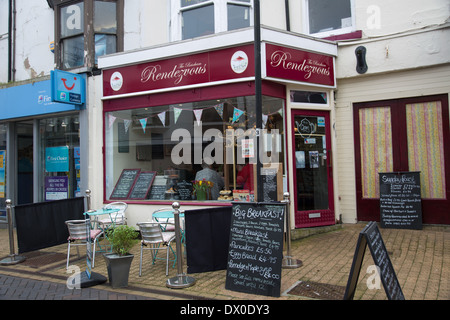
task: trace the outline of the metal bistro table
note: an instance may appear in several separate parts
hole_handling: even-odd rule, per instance
[[[99,227],[99,221],[99,217],[103,215],[109,215],[112,224],[105,228],[106,227],[100,227],[103,231],[104,233],[105,238],[109,240],[107,230],[110,228],[114,228],[115,226],[115,220],[112,215],[112,214],[116,213],[121,210],[120,209],[114,208],[108,209],[110,208],[101,208],[103,209],[93,210],[89,210],[83,214],[86,216],[87,214],[91,219],[93,216],[94,220],[91,220],[91,229],[93,225]],[[100,242],[99,245],[99,252],[111,252],[112,248],[110,244],[109,247],[110,247],[107,251],[106,246],[107,245],[100,245]]]

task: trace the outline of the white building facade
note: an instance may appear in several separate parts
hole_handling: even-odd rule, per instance
[[[258,181],[253,170],[253,186],[239,185],[237,152],[249,163],[256,157],[250,132],[238,139],[237,134],[252,129],[260,122],[266,141],[261,147],[276,165],[271,190],[266,192],[269,200],[281,200],[285,191],[290,193],[292,227],[299,228],[379,219],[378,172],[421,171],[423,223],[449,224],[449,127],[448,96],[450,91],[449,4],[446,0],[419,1],[373,2],[362,0],[319,1],[305,0],[260,0],[262,71],[262,120],[255,120],[257,102],[254,45],[254,0],[203,0],[33,1],[33,7],[23,0],[0,0],[0,55],[0,76],[3,94],[11,96],[15,87],[48,81],[51,70],[60,69],[83,75],[86,80],[86,105],[39,111],[37,115],[27,110],[0,119],[4,131],[1,148],[8,156],[4,198],[18,199],[19,176],[35,185],[27,201],[44,201],[49,189],[46,177],[59,176],[70,197],[82,195],[86,189],[92,190],[92,205],[98,208],[111,201],[128,202],[127,218],[130,225],[147,220],[152,211],[178,200],[184,209],[231,205],[226,200],[210,199],[200,200],[190,192],[203,157],[196,158],[196,152],[216,158],[215,168],[224,178],[224,188],[253,199]],[[148,174],[152,179],[144,195],[113,195],[120,177],[133,169]],[[42,156],[49,147],[65,153],[65,145],[69,153],[69,172],[46,172]],[[224,138],[228,129],[235,133],[232,148],[223,147],[222,160],[231,154],[232,161],[219,163],[219,147],[212,149],[214,139],[204,137],[207,129]],[[173,156],[182,145],[173,137],[181,131],[190,136],[191,157],[178,164]],[[20,170],[17,152],[24,153],[29,140],[34,141],[32,171]],[[67,119],[75,140],[63,141],[55,136],[67,137],[67,129],[57,131]],[[185,77],[175,84],[167,81],[177,70]],[[29,129],[19,146],[15,139],[26,124]],[[17,102],[13,99],[0,108],[11,108]],[[200,142],[195,138],[201,124]],[[426,118],[428,122],[410,122]],[[149,71],[145,82],[143,70]]]

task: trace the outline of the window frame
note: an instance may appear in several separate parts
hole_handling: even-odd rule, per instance
[[[304,33],[315,37],[322,38],[338,35],[346,34],[352,32],[356,31],[355,5],[355,0],[349,0],[350,2],[351,18],[352,24],[350,27],[346,27],[338,29],[327,31],[315,33],[310,33],[309,16],[309,0],[303,0],[303,12],[302,16],[303,20],[303,27]]]
[[[249,2],[230,0],[209,0],[199,3],[183,7],[181,7],[180,0],[171,0],[171,9],[170,38],[170,42],[189,39],[182,39],[182,27],[183,23],[182,18],[182,12],[213,4],[214,6],[214,34],[228,31],[228,4],[243,6],[249,8],[249,16],[250,22],[249,26],[253,26],[253,0]]]
[[[117,24],[116,39],[116,52],[120,52],[124,50],[124,0],[52,0],[54,12],[55,38],[55,62],[56,68],[63,70],[69,70],[73,72],[80,72],[91,71],[97,68],[95,61],[95,37],[96,33],[94,29],[94,1],[111,2],[116,2],[116,20]],[[79,67],[69,68],[65,68],[63,64],[62,49],[62,40],[70,37],[61,37],[61,8],[73,4],[79,3],[84,1],[84,12],[82,13],[85,17],[84,22],[84,30],[83,34],[84,38],[84,51],[86,52],[83,65]]]

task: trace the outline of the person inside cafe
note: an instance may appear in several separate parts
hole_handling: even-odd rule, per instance
[[[211,189],[211,200],[217,200],[220,195],[220,190],[222,190],[224,186],[224,181],[223,177],[208,164],[203,160],[202,165],[203,169],[197,172],[195,177],[196,178],[194,179],[199,181],[204,180],[209,181],[213,183],[213,185]]]

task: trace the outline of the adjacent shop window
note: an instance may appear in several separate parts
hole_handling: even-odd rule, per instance
[[[251,23],[250,18],[251,0],[172,0],[172,9],[173,13],[172,20],[172,33],[174,40],[180,39],[178,35],[178,22],[180,23],[181,39],[187,39],[193,38],[216,33],[226,31],[249,27]],[[179,17],[182,21],[178,21]]]
[[[360,139],[361,161],[361,181],[362,197],[370,199],[373,198],[379,198],[379,172],[393,172],[393,167],[392,132],[391,107],[387,106],[386,107],[366,108],[359,109]]]
[[[250,201],[254,200],[256,163],[256,154],[259,150],[256,144],[256,136],[255,99],[253,95],[235,98],[203,101],[146,108],[130,109],[105,113],[106,189],[107,200],[124,199],[132,200],[229,201],[236,199]],[[265,128],[260,148],[264,154],[267,166],[274,162],[275,174],[282,180],[284,149],[283,143],[284,125],[283,117],[284,99],[263,96],[263,117],[262,122]]]
[[[56,55],[57,65],[62,69],[73,69],[85,67],[96,67],[98,56],[121,51],[123,46],[123,34],[121,22],[123,19],[119,18],[123,15],[123,0],[103,0],[69,1],[53,1],[57,3],[55,10],[59,27],[57,29],[56,36],[59,55]],[[93,17],[93,19],[87,19],[84,17]]]
[[[446,182],[445,177],[444,144],[443,133],[442,105],[441,101],[434,101],[430,102],[410,104],[406,104],[407,136],[408,146],[408,163],[410,171],[421,171],[421,188],[422,198],[429,199],[445,199]]]
[[[41,185],[39,195],[41,201],[47,201],[71,198],[81,196],[80,185],[80,143],[79,120],[78,115],[48,118],[39,120],[40,140],[40,160],[44,169],[40,174]]]
[[[306,8],[305,13],[307,16],[305,20],[306,24],[307,33],[312,34],[322,34],[325,36],[331,34],[351,32],[353,27],[353,19],[352,12],[353,0],[305,0]]]

